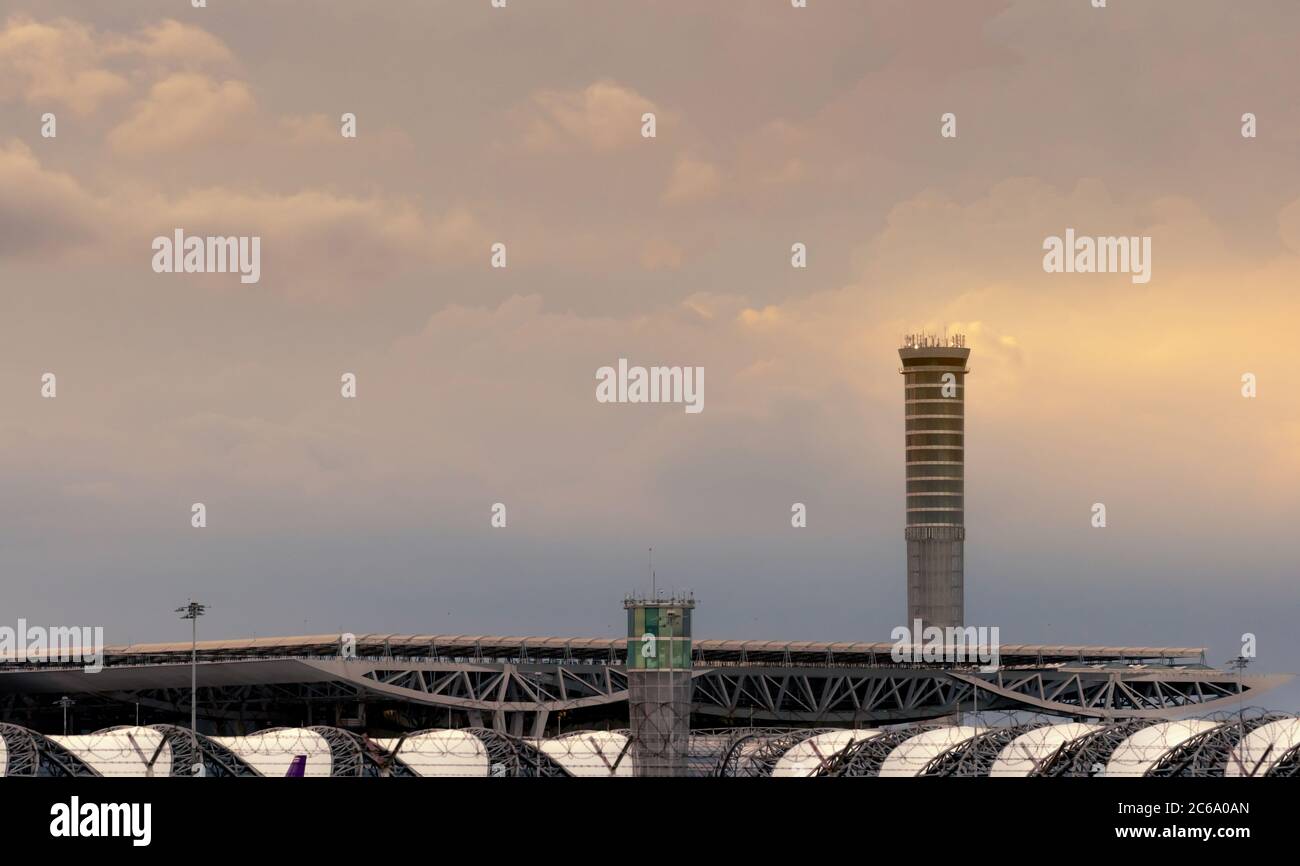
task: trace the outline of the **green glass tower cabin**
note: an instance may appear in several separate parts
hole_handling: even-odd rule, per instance
[[[628,597],[624,603],[627,613],[627,666],[629,670],[689,670],[692,665],[691,621],[695,602],[692,597],[679,597],[652,599]]]

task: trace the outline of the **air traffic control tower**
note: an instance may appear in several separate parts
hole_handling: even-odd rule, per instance
[[[907,593],[908,628],[919,618],[924,626],[960,626],[964,624],[964,413],[966,364],[970,353],[963,335],[943,336],[913,334],[906,336],[899,351],[905,388]]]
[[[691,616],[696,602],[692,596],[656,597],[650,598],[630,596],[623,601],[628,617],[627,671],[630,730],[636,776],[679,776],[687,774],[693,684],[692,679]]]

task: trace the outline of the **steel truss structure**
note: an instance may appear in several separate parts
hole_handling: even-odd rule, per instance
[[[1139,775],[1150,777],[1187,777],[1224,776],[1227,768],[1237,766],[1240,776],[1300,776],[1300,745],[1289,746],[1266,770],[1260,760],[1247,767],[1236,748],[1246,734],[1276,721],[1300,726],[1300,719],[1256,710],[1190,723],[1208,728],[1188,738],[1180,724],[1133,719],[1101,724],[1053,749],[1045,758],[1034,760],[1029,776],[1090,776],[1124,774],[1115,764],[1116,751],[1144,734],[1157,733],[1141,749],[1147,761],[1138,764]],[[986,727],[987,714],[968,736],[956,736],[951,743],[935,747],[935,754],[916,772],[916,776],[990,776],[999,758],[1018,757],[1010,747],[1019,737],[1052,726],[1049,720],[1018,721],[1011,714]],[[700,747],[709,744],[717,756],[713,771],[696,775],[741,776],[766,776],[788,749],[825,731],[794,731],[778,729],[743,729],[727,737],[717,731],[702,732]],[[806,775],[817,777],[878,777],[887,759],[927,732],[943,732],[944,725],[912,724],[873,732],[822,758]],[[747,764],[745,755],[776,756]]]
[[[1300,744],[1286,751],[1279,760],[1277,765],[1267,773],[1268,776],[1277,777],[1283,777],[1300,778]]]
[[[720,755],[714,764],[701,774],[720,777],[769,777],[780,758],[796,745],[820,734],[832,732],[833,728],[784,729],[772,728],[734,728],[696,731],[691,734],[694,740],[714,744]]]
[[[223,745],[201,733],[192,734],[187,728],[169,724],[157,724],[148,726],[161,734],[172,752],[171,776],[192,776],[191,768],[196,762],[194,746],[197,742],[204,769],[204,775],[212,777],[247,777],[261,775]],[[127,730],[126,725],[106,730]]]
[[[1087,777],[1099,775],[1103,772],[1107,761],[1116,747],[1130,736],[1145,727],[1149,723],[1139,719],[1130,719],[1124,721],[1106,725],[1079,738],[1061,745],[1057,750],[1040,763],[1030,775],[1050,777]]]
[[[933,729],[937,726],[918,725],[894,729],[873,737],[852,743],[823,762],[822,767],[811,775],[830,777],[873,777],[878,775],[884,761],[893,751],[907,740],[924,731]]]
[[[1008,745],[1019,736],[1034,729],[1037,724],[1020,724],[992,728],[974,736],[931,760],[918,775],[931,776],[979,777],[989,775],[994,763]]]
[[[1210,730],[1193,737],[1172,749],[1147,773],[1151,776],[1205,777],[1223,777],[1229,765],[1234,761],[1243,776],[1254,776],[1259,770],[1258,762],[1249,767],[1233,752],[1244,737],[1251,732],[1271,722],[1283,720],[1287,716],[1276,713],[1261,713],[1252,716],[1240,715],[1219,716],[1218,725]]]
[[[144,729],[121,726],[94,732],[95,738],[119,732],[130,742],[134,752],[124,750],[115,758],[101,753],[99,759],[115,766],[122,775],[151,775],[155,763],[166,748],[172,776],[190,776],[195,759],[194,743],[198,744],[207,777],[263,777],[251,763],[217,740],[174,725],[154,725]],[[274,728],[261,731],[260,735],[288,734],[290,741],[279,743],[286,756],[311,751],[312,747],[292,738],[306,734],[319,736],[327,745],[329,753],[329,775],[336,777],[414,777],[418,775],[398,756],[404,742],[428,732],[417,732],[397,738],[388,749],[362,735],[324,725],[303,729]],[[92,777],[104,774],[57,740],[19,726],[0,722],[0,777]],[[491,729],[473,728],[459,731],[480,741],[486,754],[488,777],[568,777],[573,773],[540,749],[537,742],[514,737]],[[141,749],[131,733],[149,729],[161,735],[157,748]]]
[[[440,727],[488,728],[516,737],[543,737],[569,718],[588,723],[627,724],[626,640],[441,636],[358,636],[328,636],[199,643],[198,704],[204,730],[240,733],[273,727],[322,725],[360,731],[412,731]],[[1000,669],[987,673],[972,665],[892,661],[888,644],[840,644],[702,640],[695,644],[692,713],[695,726],[794,726],[851,728],[933,719],[970,709],[1038,712],[1079,719],[1168,718],[1225,707],[1287,680],[1288,676],[1244,675],[1205,667],[1200,648],[1003,646]],[[107,648],[104,669],[95,674],[33,662],[0,664],[0,719],[32,727],[54,727],[56,695],[76,697],[76,717],[106,726],[123,723],[136,705],[157,719],[177,723],[188,719],[189,687],[188,643]]]
[[[41,734],[15,725],[0,723],[0,740],[5,745],[7,761],[5,776],[29,777],[40,776],[67,777],[86,777],[100,775],[86,763],[61,745]]]
[[[691,735],[689,775],[721,777],[808,776],[812,777],[949,776],[1250,776],[1295,777],[1300,763],[1300,718],[1254,711],[1231,716],[1170,722],[1134,719],[1098,724],[1062,724],[984,714],[963,725],[910,724],[876,729],[725,728],[696,731]],[[13,725],[0,724],[0,776],[145,776],[190,774],[197,742],[207,774],[240,777],[282,775],[294,757],[314,762],[308,775],[343,777],[551,777],[631,775],[628,731],[580,731],[545,740],[515,737],[492,729],[434,729],[379,741],[329,726],[265,730],[253,735],[215,740],[172,725],[112,728],[85,735],[50,737]]]
[[[466,731],[479,738],[486,745],[491,777],[566,777],[570,775],[562,766],[537,748],[536,744],[495,730],[482,728],[471,728]]]
[[[1209,669],[1141,669],[1094,666],[1084,668],[1063,666],[1032,670],[1001,670],[991,673],[957,670],[905,669],[729,667],[695,671],[695,712],[699,717],[731,721],[848,726],[936,718],[974,707],[996,710],[1020,710],[1080,718],[1174,718],[1193,708],[1215,706],[1239,700],[1244,694],[1276,684],[1272,677],[1240,682],[1231,675]]]
[[[396,760],[392,753],[379,747],[368,739],[353,732],[327,726],[309,726],[305,729],[322,737],[329,748],[332,770],[331,775],[341,777],[371,777],[412,775],[400,761]],[[291,729],[272,728],[263,732],[268,734]]]

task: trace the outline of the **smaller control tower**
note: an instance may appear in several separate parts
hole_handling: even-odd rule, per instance
[[[632,755],[637,776],[685,776],[687,766],[692,698],[692,664],[691,621],[695,600],[691,595],[653,598],[629,596],[624,601],[628,621],[627,660],[628,693]]]

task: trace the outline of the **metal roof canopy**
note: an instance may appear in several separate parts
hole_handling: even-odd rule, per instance
[[[599,659],[605,661],[620,661],[626,652],[626,638],[593,637],[405,634],[331,634],[199,641],[196,649],[201,660],[288,657],[339,658],[346,641],[360,658],[526,659],[532,661]],[[946,662],[893,662],[891,654],[896,642],[838,642],[705,639],[693,642],[696,664],[711,665],[764,661],[809,666],[868,664],[876,667],[902,663],[910,667],[952,667]],[[1058,644],[1002,644],[997,648],[1002,666],[1062,664],[1164,663],[1203,664],[1205,647],[1102,646]],[[108,646],[104,650],[106,665],[188,660],[192,645],[185,641]],[[12,656],[0,656],[0,665],[15,665]],[[968,656],[975,648],[967,646]]]

